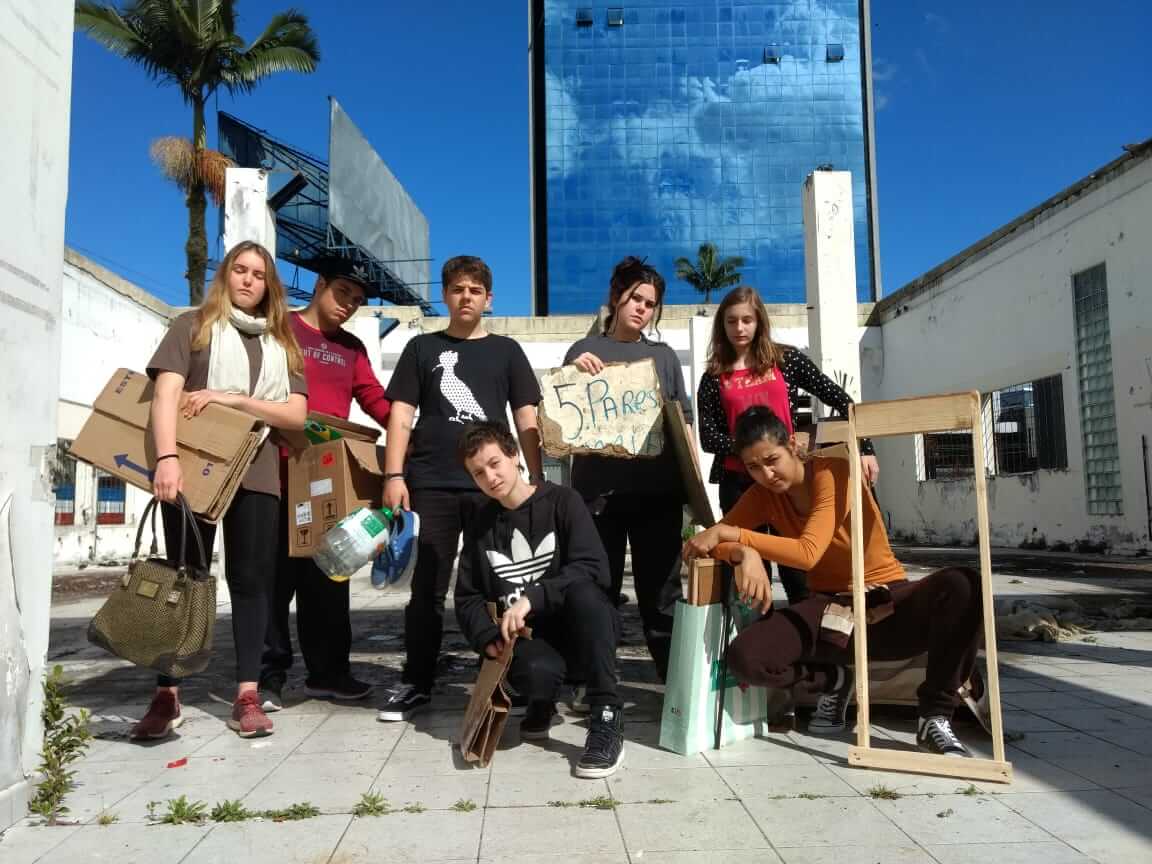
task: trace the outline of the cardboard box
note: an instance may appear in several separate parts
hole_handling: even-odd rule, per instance
[[[208,404],[198,416],[191,418],[177,417],[177,449],[183,471],[184,493],[193,512],[212,522],[217,521],[228,508],[265,435],[265,425],[255,417],[218,404]],[[94,403],[93,412],[70,448],[71,455],[150,493],[156,456],[149,420],[154,386],[146,375],[126,369],[118,369]]]
[[[293,557],[311,557],[320,538],[341,519],[359,507],[381,507],[382,501],[385,449],[371,442],[346,438],[308,446],[293,455],[288,464],[289,555]]]
[[[370,442],[374,442],[380,437],[380,430],[375,428],[361,425],[345,419],[319,412],[310,412],[307,419],[327,426],[338,432],[341,438]],[[295,451],[301,451],[314,445],[304,430],[275,430],[279,440]]]

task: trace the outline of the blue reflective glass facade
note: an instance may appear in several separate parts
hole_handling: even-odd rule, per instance
[[[533,170],[536,311],[545,314],[593,312],[604,300],[611,268],[625,254],[647,256],[668,281],[667,303],[698,303],[701,295],[675,278],[673,261],[682,255],[694,260],[700,243],[714,242],[722,254],[743,256],[742,281],[758,288],[767,302],[804,302],[804,248],[801,195],[804,177],[823,164],[853,173],[858,298],[874,300],[864,52],[864,0],[642,0],[612,5],[563,0],[532,0]]]

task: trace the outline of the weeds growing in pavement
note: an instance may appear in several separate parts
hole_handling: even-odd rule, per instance
[[[477,809],[477,805],[470,799],[460,799],[455,802],[452,807],[453,810],[464,813],[471,812]]]
[[[370,792],[363,793],[359,802],[352,810],[353,815],[359,817],[375,817],[385,815],[390,811],[389,803],[381,794]]]
[[[883,800],[896,800],[902,797],[900,793],[890,788],[883,784],[877,784],[867,790],[868,796],[874,799]]]
[[[213,822],[226,823],[245,821],[254,817],[256,814],[249,810],[238,800],[229,800],[220,801],[211,810],[209,817]]]
[[[46,677],[43,686],[43,704],[41,715],[44,736],[39,771],[43,778],[35,787],[35,792],[29,802],[29,811],[43,817],[47,825],[55,825],[60,816],[68,813],[69,809],[64,803],[64,799],[75,787],[75,771],[68,767],[85,754],[91,734],[88,728],[89,712],[83,709],[74,714],[68,714],[68,703],[63,693],[66,682],[61,668],[58,664]]]
[[[253,814],[277,822],[302,820],[316,817],[320,815],[320,810],[309,802],[293,803],[284,809],[269,809]]]

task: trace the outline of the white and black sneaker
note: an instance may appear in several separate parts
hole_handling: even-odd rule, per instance
[[[595,705],[591,712],[589,731],[586,740],[585,750],[575,767],[575,776],[584,779],[595,779],[609,777],[624,763],[623,710],[620,706]]]
[[[919,717],[917,728],[917,745],[919,749],[933,754],[954,757],[971,757],[970,753],[954,733],[949,719],[943,716]]]
[[[428,707],[431,702],[431,694],[426,692],[420,692],[412,684],[403,684],[390,691],[386,700],[377,717],[379,722],[399,722],[406,721],[414,714]]]
[[[262,675],[258,687],[258,694],[262,709],[267,713],[273,713],[282,710],[283,706],[282,692],[285,686],[287,676],[282,672],[278,670]]]
[[[854,674],[851,668],[843,666],[835,667],[837,676],[829,691],[821,694],[818,699],[814,712],[808,724],[808,733],[820,736],[832,736],[841,734],[845,731],[847,712],[854,695]]]
[[[545,740],[549,738],[550,731],[556,712],[555,703],[550,701],[533,701],[528,704],[524,718],[519,725],[521,740]]]

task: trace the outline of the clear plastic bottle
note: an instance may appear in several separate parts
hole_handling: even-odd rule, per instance
[[[362,567],[370,563],[377,554],[384,549],[389,539],[389,526],[392,516],[390,509],[374,510],[367,508],[358,508],[339,522],[321,538],[314,556],[315,563],[333,581],[346,581]]]

